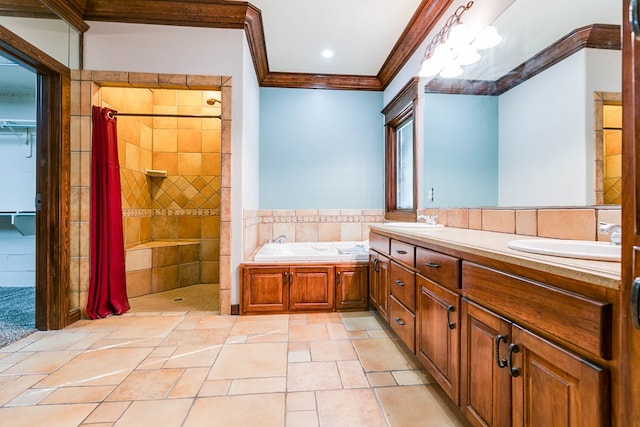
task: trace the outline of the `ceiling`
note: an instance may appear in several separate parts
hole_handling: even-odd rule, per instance
[[[268,61],[270,71],[281,72],[364,75],[376,76],[421,2],[420,0],[297,0],[251,0],[250,2],[261,10]],[[330,58],[324,58],[321,53],[326,49],[331,49],[335,55]]]

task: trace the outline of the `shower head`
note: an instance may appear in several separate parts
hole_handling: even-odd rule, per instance
[[[221,104],[221,101],[215,98],[209,98],[211,99],[207,99],[206,102],[209,105],[215,105],[217,103]]]

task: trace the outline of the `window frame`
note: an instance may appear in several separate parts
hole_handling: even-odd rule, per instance
[[[415,113],[418,101],[418,78],[412,78],[382,111],[385,119],[385,219],[389,220],[410,221],[416,221],[418,197],[417,164],[417,130]],[[412,119],[413,135],[412,147],[413,151],[413,207],[406,209],[397,209],[397,129],[409,119]]]

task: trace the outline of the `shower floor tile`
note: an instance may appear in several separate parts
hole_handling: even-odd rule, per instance
[[[186,312],[199,311],[219,313],[219,284],[199,284],[156,293],[128,299],[132,310],[128,313],[153,312]]]

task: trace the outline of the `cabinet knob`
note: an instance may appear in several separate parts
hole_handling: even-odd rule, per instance
[[[403,250],[396,250],[396,254],[397,253],[402,255],[407,254],[407,251]]]
[[[394,320],[396,323],[402,326],[405,325],[405,321],[398,317],[397,316]]]
[[[508,348],[507,361],[509,371],[512,377],[516,377],[520,376],[519,369],[515,367],[513,367],[513,353],[518,353],[520,350],[518,345],[513,343],[511,343]]]

